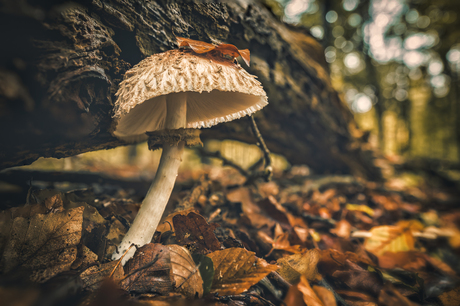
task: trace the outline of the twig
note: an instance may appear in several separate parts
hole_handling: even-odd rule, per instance
[[[251,128],[254,135],[257,139],[257,144],[263,153],[265,162],[264,171],[264,178],[266,181],[270,181],[273,171],[271,157],[270,152],[259,130],[255,121],[253,115],[249,116],[251,121]]]
[[[112,271],[109,276],[109,278],[111,278],[122,261],[125,256],[128,252],[134,245],[133,243],[125,252],[122,256],[117,262],[117,263]]]
[[[194,207],[194,206],[198,201],[201,195],[205,195],[208,193],[211,183],[209,180],[204,177],[200,179],[200,180],[191,190],[187,196],[178,204],[175,210],[176,211],[181,211],[189,209]]]
[[[206,157],[210,157],[220,159],[223,163],[224,167],[226,165],[230,166],[234,168],[241,173],[244,177],[249,177],[249,173],[240,166],[228,159],[223,156],[222,155],[220,151],[210,152],[206,150],[202,147],[197,147],[196,149],[201,156]]]

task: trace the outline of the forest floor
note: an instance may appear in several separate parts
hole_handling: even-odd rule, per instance
[[[350,176],[311,176],[305,167],[296,167],[277,175],[269,182],[258,180],[251,182],[233,167],[214,167],[205,173],[180,176],[164,217],[151,244],[137,250],[135,257],[123,267],[119,261],[111,261],[110,256],[128,229],[139,208],[141,197],[128,188],[100,183],[66,192],[54,187],[44,189],[30,188],[24,205],[5,209],[0,214],[0,299],[3,305],[282,305],[290,306],[300,305],[460,305],[460,209],[457,195],[451,190],[430,187],[422,183],[409,187],[396,180],[383,185],[362,181]]]

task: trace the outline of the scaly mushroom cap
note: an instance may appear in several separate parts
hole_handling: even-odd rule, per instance
[[[253,113],[261,109],[268,104],[266,94],[259,82],[239,65],[225,60],[221,62],[213,61],[205,56],[195,54],[189,50],[172,50],[151,56],[142,61],[127,72],[116,94],[118,98],[115,105],[115,117],[117,121],[117,126],[114,135],[127,141],[139,141],[147,139],[145,132],[165,129],[166,103],[173,101],[175,96],[186,94],[187,106],[187,128],[193,128],[210,127],[219,123],[230,121]]]

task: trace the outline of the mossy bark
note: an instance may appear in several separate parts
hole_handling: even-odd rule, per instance
[[[0,56],[0,122],[0,168],[31,163],[39,157],[64,157],[94,150],[116,147],[124,144],[111,136],[114,95],[125,71],[149,55],[175,48],[175,35],[210,42],[226,42],[251,51],[251,66],[247,71],[258,76],[269,96],[269,105],[256,115],[260,130],[271,150],[284,155],[292,164],[306,164],[319,173],[354,173],[369,179],[380,179],[380,172],[373,162],[372,152],[363,148],[351,114],[332,88],[320,46],[313,38],[299,30],[282,24],[273,17],[268,10],[256,1],[229,1],[223,4],[209,3],[204,5],[202,1],[148,1],[100,0],[77,2],[56,1],[45,4],[30,0],[10,5],[6,0],[0,13],[1,26],[0,41],[5,43]],[[217,138],[231,138],[247,142],[254,142],[248,122],[244,119],[203,130],[202,139]]]

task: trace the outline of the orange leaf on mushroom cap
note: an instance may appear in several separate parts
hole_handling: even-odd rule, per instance
[[[208,53],[211,57],[224,59],[227,57],[231,57],[232,60],[236,59],[239,56],[241,56],[245,63],[250,67],[250,52],[248,49],[240,50],[235,46],[230,44],[221,44],[215,45],[200,41],[190,39],[186,38],[176,37],[177,41],[179,47],[190,47],[195,53],[200,54]]]

